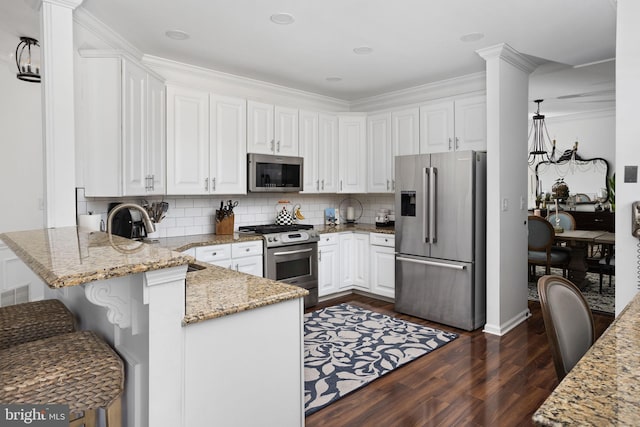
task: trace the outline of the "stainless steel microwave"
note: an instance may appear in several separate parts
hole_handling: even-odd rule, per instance
[[[303,157],[297,157],[249,153],[247,170],[248,180],[248,192],[299,192],[303,190]]]

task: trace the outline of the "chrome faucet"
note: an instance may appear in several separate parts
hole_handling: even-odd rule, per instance
[[[145,229],[147,234],[155,232],[155,226],[145,209],[139,205],[132,203],[124,203],[118,205],[112,209],[108,216],[107,221],[107,233],[110,237],[112,233],[112,224],[113,218],[117,212],[123,209],[128,208],[135,209],[141,212]]]

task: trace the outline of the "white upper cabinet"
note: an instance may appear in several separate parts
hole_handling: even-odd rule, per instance
[[[249,100],[247,104],[247,120],[248,124],[247,135],[247,152],[253,153],[272,154],[276,154],[290,156],[298,156],[299,151],[298,142],[298,109],[283,107]]]
[[[455,126],[456,150],[470,150],[485,151],[487,146],[486,133],[487,114],[486,111],[486,96],[477,96],[474,97],[456,100],[455,105]]]
[[[338,115],[339,147],[339,170],[338,193],[365,193],[367,190],[367,146],[366,131],[367,123],[365,114]]]
[[[476,96],[462,99],[433,102],[420,106],[420,153],[429,153],[462,150],[486,150],[486,96]]]
[[[369,153],[368,176],[368,192],[375,193],[393,193],[395,189],[395,174],[394,157],[400,155],[419,154],[419,109],[415,107],[389,113],[380,113],[367,116],[367,133]]]
[[[170,86],[167,91],[167,194],[246,194],[246,100],[239,98],[222,96],[192,89]]]
[[[304,158],[303,170],[304,174],[304,193],[335,193],[337,188],[336,184],[338,173],[338,120],[336,116],[317,112],[300,110],[299,115],[299,155]]]
[[[209,194],[209,98],[207,92],[191,89],[168,86],[167,91],[167,194]]]
[[[210,190],[210,194],[246,194],[246,168],[247,164],[246,147],[246,100],[239,98],[210,94],[210,103]]]
[[[318,157],[318,165],[319,191],[323,193],[336,193],[338,189],[339,165],[339,151],[338,118],[336,115],[321,113],[319,115],[319,134]]]
[[[420,135],[419,122],[420,116],[418,107],[416,107],[392,112],[391,116],[392,142],[392,152],[393,156],[419,154],[420,144]]]
[[[369,161],[368,166],[368,192],[375,193],[381,193],[392,192],[393,169],[392,162],[393,164],[391,113],[380,113],[367,116],[367,126],[368,152]]]
[[[166,146],[165,135],[164,94],[164,82],[125,55],[114,51],[85,50],[81,52],[80,100],[78,107],[78,130],[79,150],[86,196],[139,196],[165,194],[165,181],[164,162]]]

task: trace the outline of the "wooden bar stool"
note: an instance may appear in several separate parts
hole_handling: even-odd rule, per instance
[[[75,317],[62,302],[56,299],[45,300],[23,303],[0,308],[0,350],[19,344],[61,334],[75,331],[76,327]]]
[[[120,427],[122,423],[121,400],[124,387],[124,367],[122,361],[112,348],[92,331],[78,331],[24,343],[0,350],[0,402],[14,404],[62,404],[69,405],[71,419],[70,426],[81,426],[92,427],[96,425],[97,409],[104,408],[106,413],[106,422],[108,427]]]

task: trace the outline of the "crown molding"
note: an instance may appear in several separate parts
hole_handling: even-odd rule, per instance
[[[566,121],[585,120],[590,120],[608,117],[616,117],[616,108],[608,108],[606,109],[594,110],[583,112],[574,112],[560,115],[546,116],[547,123],[557,123]]]
[[[81,26],[107,44],[115,49],[121,49],[132,57],[139,61],[140,61],[143,56],[143,52],[141,51],[105,24],[83,8],[81,8],[74,11],[74,21],[76,24]]]
[[[224,85],[241,88],[246,91],[272,94],[306,100],[313,103],[328,105],[331,110],[344,111],[349,110],[349,103],[343,100],[267,82],[210,69],[150,55],[143,55],[142,62],[163,76],[168,84],[174,84],[196,88],[207,88],[212,89],[217,86]]]
[[[350,103],[350,109],[353,111],[376,111],[401,106],[407,106],[437,99],[456,96],[456,95],[483,94],[486,92],[486,74],[484,71],[463,76],[443,80],[436,82],[430,83],[357,100]]]
[[[524,55],[514,49],[506,43],[496,45],[477,50],[476,51],[477,54],[487,61],[491,59],[499,58],[519,69],[524,72],[529,74],[537,68],[539,64],[538,64]]]

